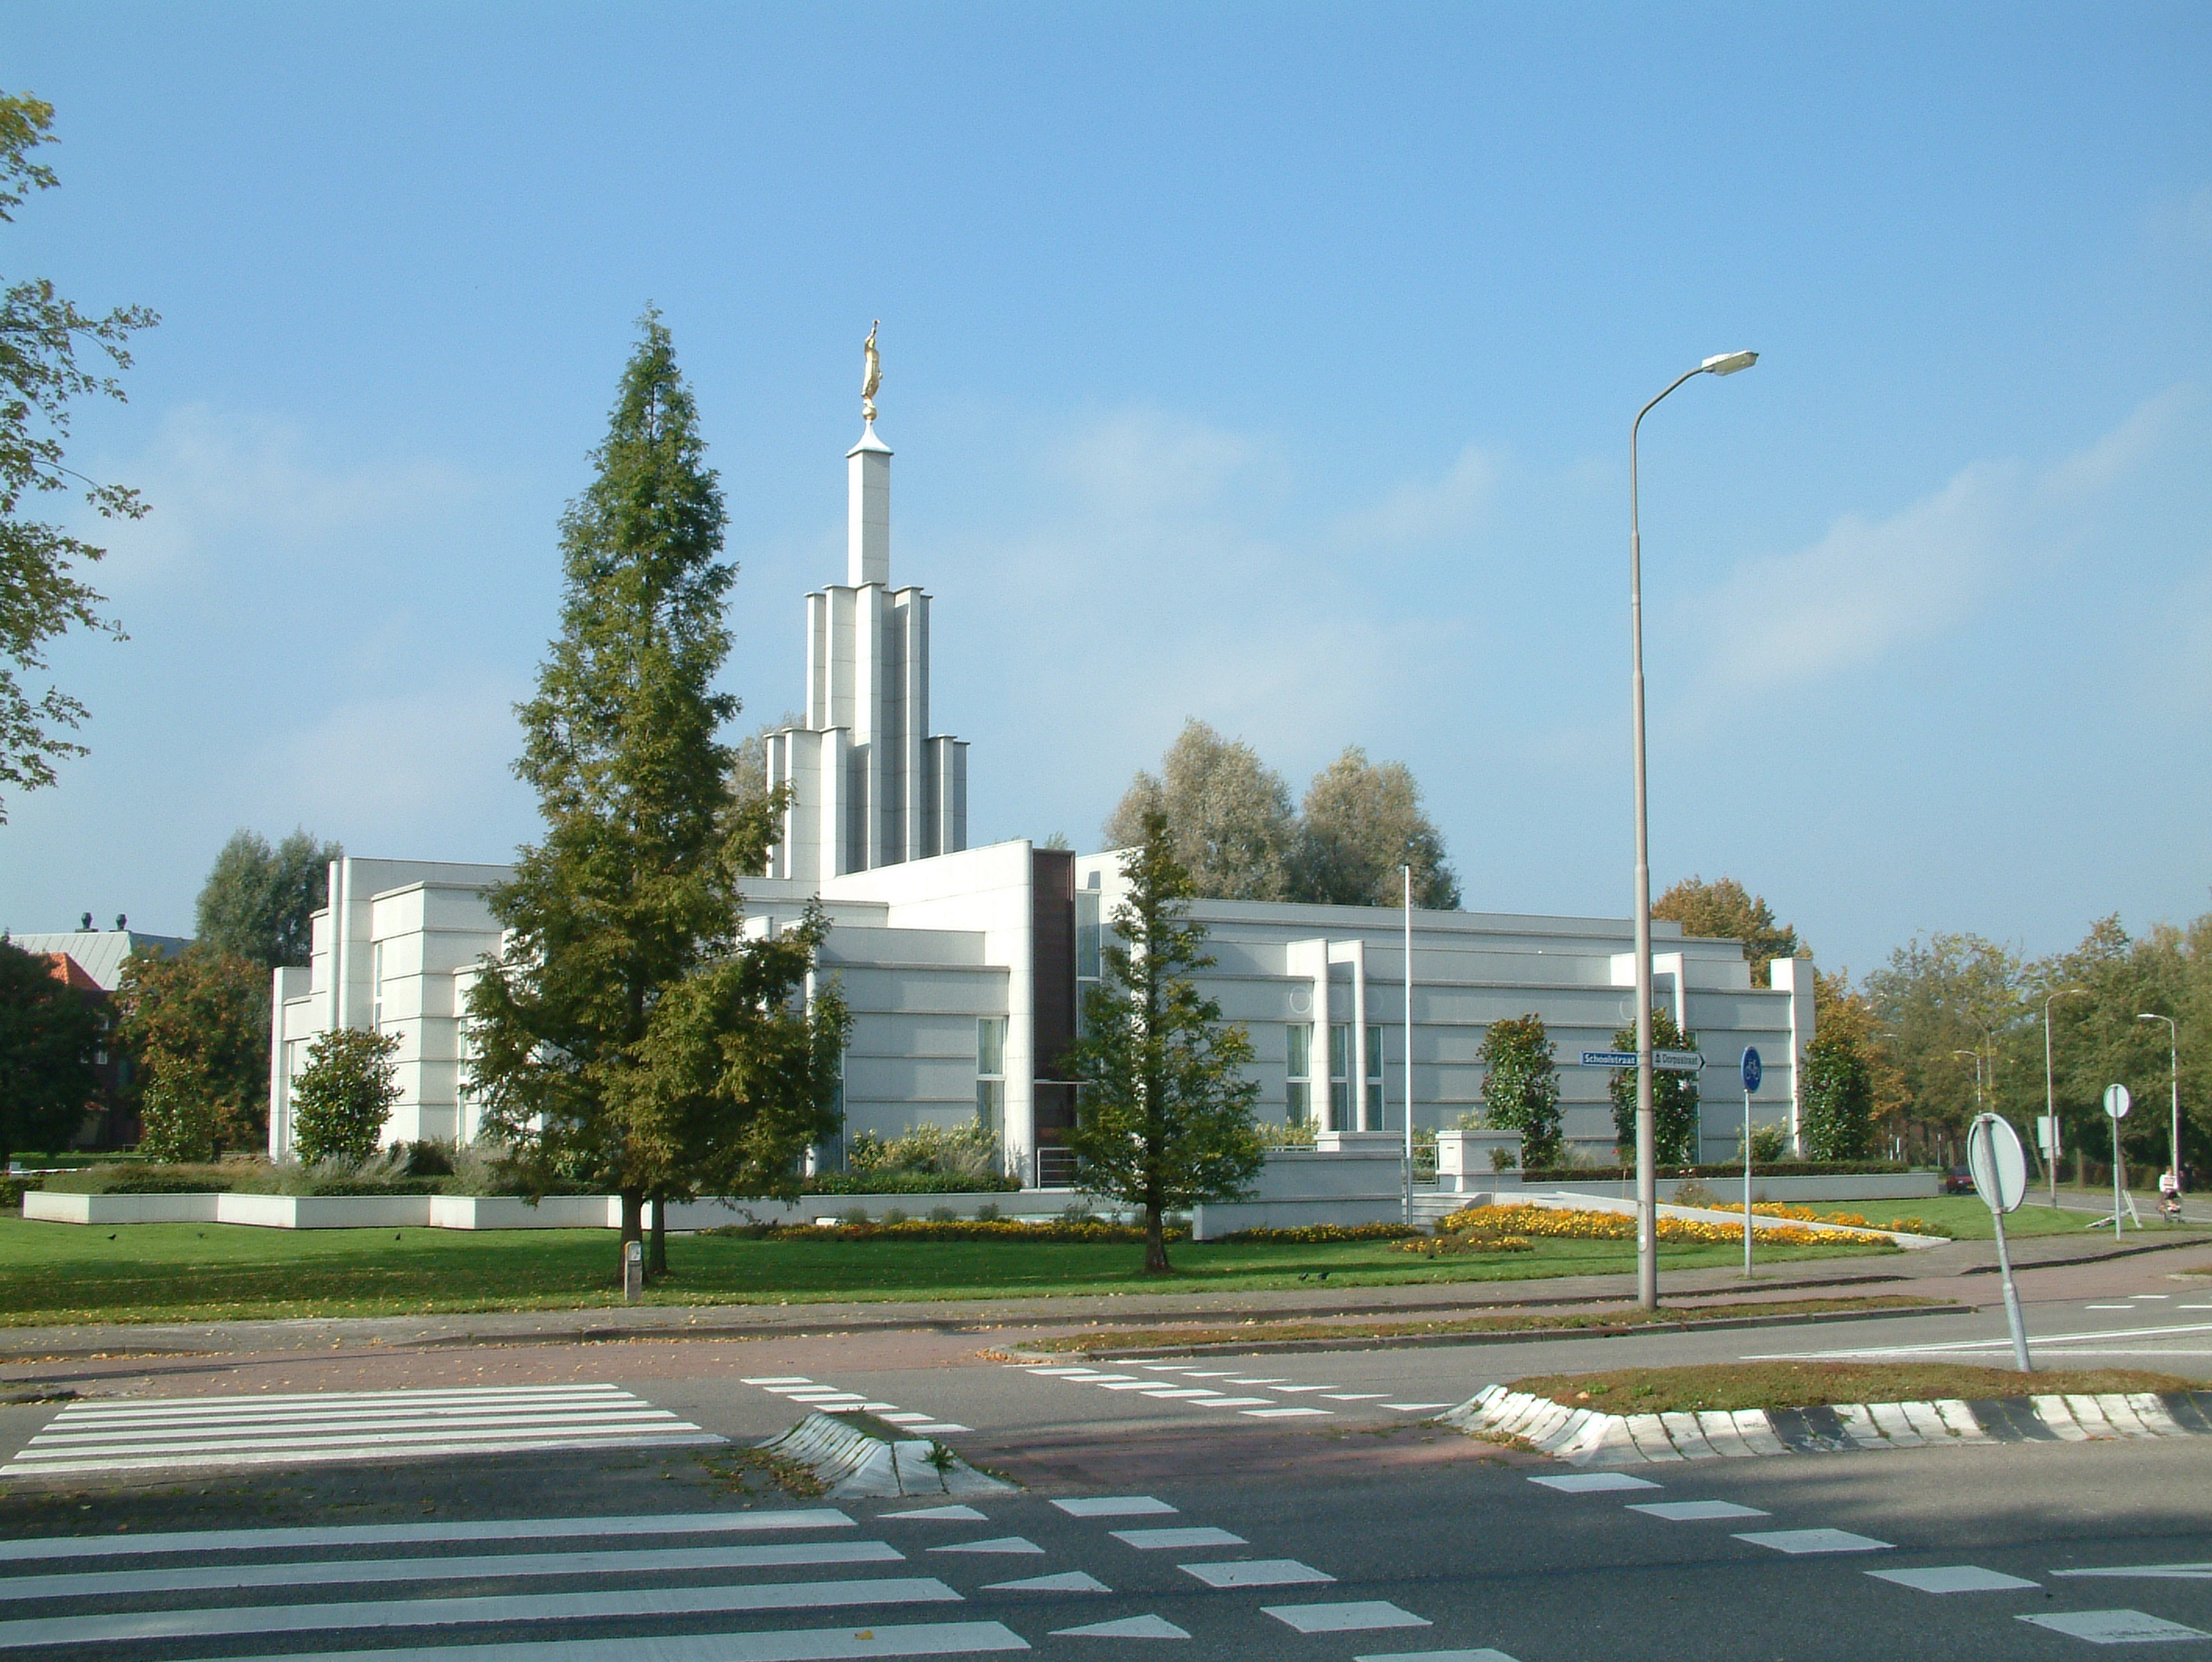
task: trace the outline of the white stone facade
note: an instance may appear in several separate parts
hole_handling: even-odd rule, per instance
[[[819,974],[837,978],[854,1017],[842,1089],[845,1135],[987,1120],[1001,1136],[1011,1171],[1031,1181],[1061,1174],[1075,1096],[1062,1061],[1123,884],[1119,858],[1038,848],[1024,840],[967,848],[965,743],[928,733],[928,596],[889,585],[889,452],[871,426],[848,457],[848,581],[807,597],[806,724],[772,736],[768,776],[794,792],[768,873],[744,884],[750,930],[785,927],[817,895],[831,919]],[[1403,1130],[1409,1105],[1416,1127],[1449,1128],[1480,1103],[1483,1034],[1496,1019],[1539,1013],[1557,1041],[1567,1137],[1607,1156],[1613,1142],[1607,1071],[1575,1065],[1633,1020],[1632,932],[1629,920],[1417,911],[1412,921],[1412,1052],[1406,1045],[1405,914],[1392,909],[1209,901],[1193,905],[1217,961],[1200,984],[1253,1038],[1261,1116],[1351,1135]],[[398,1035],[399,1098],[386,1140],[473,1139],[478,1131],[464,1088],[466,989],[501,938],[483,895],[506,867],[347,858],[332,863],[330,907],[316,916],[312,965],[276,972],[270,1151],[280,1158],[291,1149],[290,1085],[314,1036],[339,1025],[373,1028]],[[1802,1062],[1813,1033],[1812,964],[1778,961],[1771,988],[1753,988],[1738,943],[1682,937],[1677,925],[1655,923],[1655,986],[1707,1055],[1703,1156],[1724,1159],[1736,1146],[1742,1115],[1734,1065],[1744,1044],[1757,1045],[1767,1065],[1754,1116],[1795,1130]],[[842,1142],[817,1154],[835,1164]]]

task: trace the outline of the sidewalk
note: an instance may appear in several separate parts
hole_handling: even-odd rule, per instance
[[[1530,1280],[1257,1290],[906,1301],[594,1307],[591,1309],[167,1325],[100,1324],[0,1329],[0,1363],[104,1356],[264,1354],[367,1348],[407,1349],[682,1338],[723,1339],[896,1331],[1075,1331],[1091,1325],[1159,1325],[1332,1318],[1445,1316],[1513,1307],[1575,1307],[1628,1302],[1637,1293],[1633,1273]],[[1774,1295],[1903,1293],[1977,1303],[1997,1297],[1994,1243],[1965,1240],[1895,1257],[1787,1263],[1747,1283],[1738,1270],[1719,1266],[1663,1274],[1662,1296],[1667,1303],[1730,1301]],[[2174,1254],[2171,1268],[2212,1266],[2212,1239],[2162,1240],[2156,1226],[2115,1244],[2109,1235],[2031,1237],[2011,1244],[2016,1271],[2057,1270],[2151,1254]]]

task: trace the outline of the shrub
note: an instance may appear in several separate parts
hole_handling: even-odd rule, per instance
[[[1316,1145],[1316,1131],[1312,1123],[1305,1121],[1285,1123],[1257,1121],[1255,1125],[1265,1149],[1313,1149]]]
[[[310,1163],[334,1157],[362,1162],[374,1155],[389,1113],[399,1094],[390,1060],[399,1046],[397,1036],[345,1027],[323,1034],[310,1046],[307,1065],[293,1083],[295,1142],[302,1160]]]
[[[1555,1062],[1555,1051],[1540,1016],[1533,1014],[1494,1022],[1487,1028],[1479,1055],[1486,1070],[1482,1087],[1483,1121],[1491,1127],[1520,1132],[1524,1162],[1541,1165],[1556,1159],[1560,1142],[1559,1083]]]
[[[986,1125],[973,1123],[949,1129],[932,1124],[920,1124],[888,1141],[870,1131],[859,1132],[849,1143],[847,1158],[848,1175],[910,1174],[959,1179],[968,1189],[995,1187],[1002,1179],[1005,1164],[998,1137]]]
[[[1213,1238],[1220,1241],[1237,1243],[1320,1244],[1323,1243],[1401,1240],[1423,1234],[1419,1228],[1399,1223],[1377,1222],[1351,1226],[1334,1224],[1255,1228]]]

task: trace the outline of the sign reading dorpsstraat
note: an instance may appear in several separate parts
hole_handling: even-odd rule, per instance
[[[1654,1066],[1658,1071],[1681,1072],[1698,1072],[1706,1065],[1700,1052],[1655,1050]],[[1583,1051],[1579,1056],[1580,1065],[1620,1069],[1634,1069],[1638,1065],[1637,1052],[1617,1051]]]

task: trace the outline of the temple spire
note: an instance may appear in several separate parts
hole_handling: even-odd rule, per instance
[[[861,440],[848,453],[848,585],[857,587],[870,584],[889,585],[890,506],[890,465],[892,452],[877,435],[872,424],[878,412],[873,399],[881,382],[881,367],[876,343],[880,320],[875,322],[865,343],[862,403],[865,427]]]

